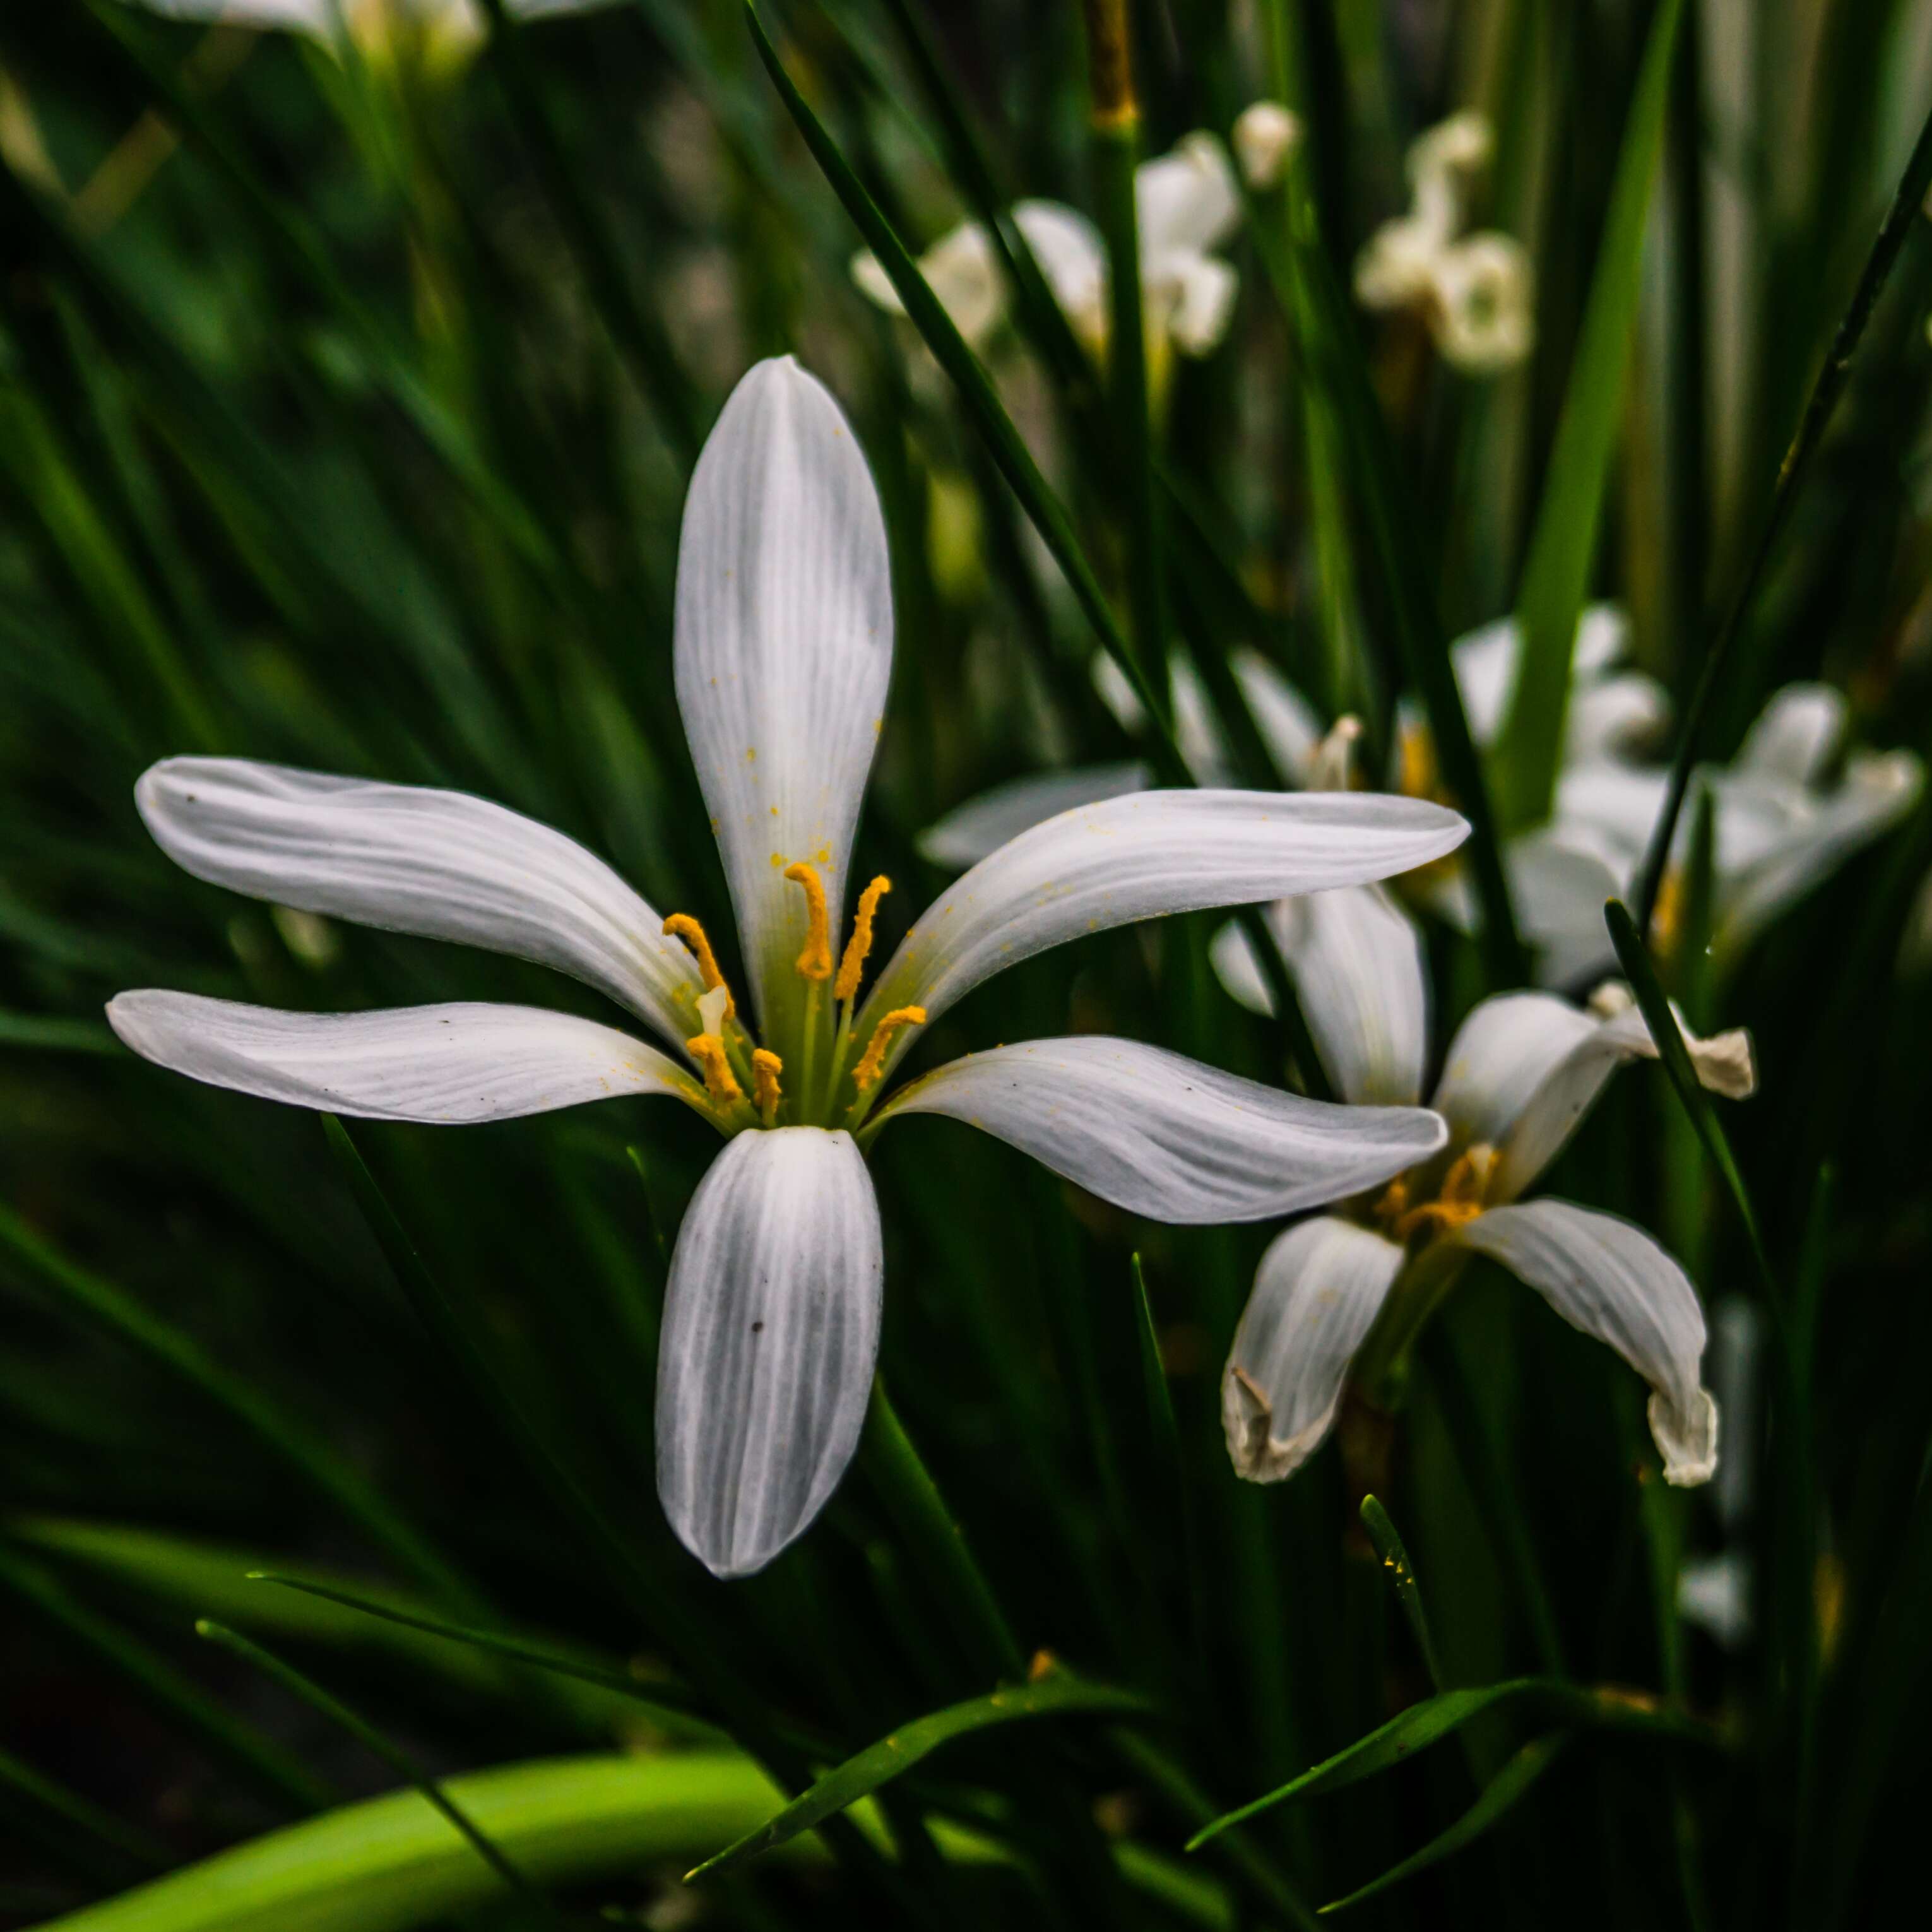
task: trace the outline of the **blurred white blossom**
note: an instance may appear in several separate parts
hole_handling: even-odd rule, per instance
[[[1252,190],[1265,192],[1278,184],[1304,139],[1300,117],[1276,101],[1262,98],[1251,104],[1238,116],[1232,129],[1232,146],[1244,180]]]

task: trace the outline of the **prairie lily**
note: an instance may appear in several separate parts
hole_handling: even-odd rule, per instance
[[[837,950],[855,827],[884,712],[892,652],[889,557],[879,502],[856,440],[829,394],[788,358],[758,364],[732,395],[697,465],[684,516],[676,584],[674,668],[678,702],[735,909],[748,1004],[740,1006],[704,928],[688,914],[664,918],[598,860],[559,833],[476,798],[223,759],[170,760],[140,779],[136,803],[163,848],[195,875],[298,910],[512,953],[577,976],[626,1007],[673,1050],[578,1016],[474,1003],[322,1016],[280,1012],[169,992],[124,993],[108,1009],[119,1036],[152,1060],[220,1086],[346,1114],[436,1123],[492,1120],[624,1095],[671,1095],[698,1112],[724,1138],[679,1232],[666,1305],[656,1418],[659,1495],[680,1538],[721,1576],[756,1570],[802,1532],[830,1496],[859,1439],[878,1340],[883,1264],[880,1215],[861,1150],[890,1118],[922,1112],[965,1119],[1129,1210],[1181,1223],[1264,1218],[1360,1191],[1428,1155],[1442,1130],[1420,1110],[1324,1108],[1134,1042],[1093,1036],[1000,1047],[944,1065],[877,1105],[912,1035],[999,970],[1072,938],[1151,916],[1361,883],[1432,860],[1467,831],[1452,812],[1414,800],[1152,791],[1061,814],[999,850],[940,896],[861,996],[885,878],[865,886],[848,943]]]
[[[135,0],[148,10],[176,19],[301,33],[334,50],[346,40],[367,59],[381,59],[406,50],[430,67],[454,67],[466,60],[486,38],[485,17],[476,0]],[[505,0],[505,11],[524,20],[593,9],[613,3],[613,0]]]
[[[1490,159],[1494,142],[1488,122],[1479,114],[1465,110],[1428,130],[1412,145],[1406,160],[1413,197],[1408,213],[1384,224],[1371,238],[1356,261],[1355,294],[1365,307],[1379,310],[1410,310],[1421,315],[1446,360],[1472,374],[1493,374],[1524,361],[1534,345],[1533,276],[1526,254],[1514,238],[1491,230],[1463,236],[1466,182]]]
[[[1239,285],[1234,268],[1211,251],[1233,233],[1240,217],[1240,198],[1226,151],[1215,136],[1198,131],[1185,136],[1170,153],[1143,164],[1136,172],[1136,192],[1143,296],[1151,351],[1170,346],[1184,355],[1197,358],[1210,353],[1226,334]],[[1011,214],[1076,334],[1096,358],[1104,356],[1108,328],[1108,268],[1106,245],[1088,218],[1060,202],[1032,198],[1015,204]],[[982,224],[968,221],[947,233],[920,258],[921,271],[961,333],[975,348],[985,346],[1006,316],[1006,289],[991,238]],[[872,301],[893,314],[903,314],[903,306],[884,271],[869,251],[860,251],[850,264],[854,281]]]
[[[1280,1481],[1301,1466],[1327,1435],[1352,1380],[1371,1399],[1473,1255],[1489,1256],[1541,1293],[1564,1320],[1613,1348],[1652,1386],[1648,1418],[1670,1483],[1700,1484],[1715,1470],[1717,1411],[1700,1377],[1706,1329],[1696,1292],[1679,1264],[1646,1232],[1618,1217],[1554,1199],[1520,1202],[1576,1130],[1618,1064],[1658,1051],[1626,988],[1603,986],[1586,1010],[1540,992],[1497,994],[1476,1006],[1454,1036],[1430,1104],[1446,1124],[1446,1145],[1379,1192],[1289,1228],[1264,1252],[1223,1375],[1222,1417],[1236,1473],[1252,1481]],[[1388,895],[1370,886],[1268,908],[1318,1051],[1339,1092],[1359,1105],[1412,1105],[1423,1093],[1428,1038],[1428,988],[1418,932]],[[1702,1084],[1731,1098],[1750,1094],[1756,1082],[1748,1036],[1737,1031],[1689,1043]],[[1239,928],[1217,934],[1213,958],[1226,986],[1242,1002],[1265,1010],[1270,997]]]

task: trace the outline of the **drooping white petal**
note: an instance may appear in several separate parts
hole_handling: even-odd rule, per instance
[[[348,1013],[296,1013],[167,991],[124,992],[107,1005],[107,1018],[121,1040],[142,1058],[202,1082],[272,1100],[356,1117],[438,1124],[470,1124],[503,1120],[626,1095],[670,1094],[702,1108],[704,1090],[680,1064],[634,1037],[577,1016],[506,1004],[460,1003]]]
[[[239,27],[301,32],[326,38],[334,28],[338,0],[139,0],[139,4],[146,10],[171,19],[220,22]]]
[[[1148,288],[1165,311],[1166,326],[1174,347],[1184,356],[1198,358],[1210,355],[1226,334],[1238,296],[1239,277],[1232,266],[1220,257],[1203,254],[1173,257],[1162,265],[1162,274]]]
[[[1106,338],[1108,319],[1108,272],[1106,245],[1093,224],[1075,209],[1048,200],[1027,200],[1015,204],[1012,218],[1070,323],[1091,350],[1096,348]]]
[[[1059,1174],[1126,1210],[1162,1222],[1206,1224],[1261,1220],[1295,1212],[1375,1186],[1442,1147],[1445,1132],[1436,1116],[1419,1108],[1342,1106],[1314,1102],[1143,1044],[1096,1035],[1002,1046],[948,1064],[894,1095],[879,1118],[930,1112],[962,1120],[1025,1151]]]
[[[465,944],[550,965],[594,986],[679,1042],[688,1036],[702,981],[688,952],[662,934],[662,917],[601,860],[561,833],[487,801],[460,793],[339,777],[232,758],[177,758],[154,765],[136,783],[136,806],[158,844],[194,877],[281,905],[394,932]]]
[[[918,848],[922,856],[936,864],[962,868],[971,866],[1019,834],[1070,808],[1147,788],[1151,776],[1146,766],[1131,763],[1083,768],[1016,779],[983,793],[944,816],[919,836]]]
[[[1695,1291],[1682,1268],[1643,1231],[1620,1219],[1560,1201],[1544,1200],[1481,1214],[1455,1234],[1460,1244],[1497,1261],[1545,1296],[1558,1313],[1581,1331],[1610,1346],[1652,1385],[1648,1421],[1664,1461],[1666,1481],[1680,1486],[1706,1482],[1716,1468],[1718,1419],[1715,1402],[1700,1380],[1706,1327]]]
[[[1468,832],[1459,815],[1425,802],[1375,794],[1158,790],[1137,794],[1064,813],[1008,843],[950,887],[915,924],[882,975],[859,1024],[861,1035],[890,1008],[919,1004],[934,1016],[992,974],[1046,949],[1083,934],[1166,914],[1248,903],[1385,878],[1452,850]]]
[[[670,1522],[685,1545],[719,1576],[740,1576],[760,1569],[805,1531],[831,1496],[857,1446],[868,1401],[880,1330],[883,1274],[882,1237],[877,1200],[862,1156],[849,1134],[800,1127],[740,1133],[713,1163],[688,1206],[674,1253],[661,1339],[656,1424],[658,1493]]]
[[[1449,1123],[1455,1148],[1487,1143],[1498,1150],[1487,1191],[1492,1202],[1508,1202],[1519,1196],[1560,1152],[1618,1066],[1634,1058],[1656,1057],[1655,1046],[1635,1006],[1615,1004],[1610,1014],[1582,1010],[1551,994],[1513,992],[1492,997],[1474,1008],[1452,1040],[1432,1104]],[[1706,1041],[1686,1036],[1702,1084],[1733,1097],[1742,1097],[1756,1084],[1748,1035],[1736,1030]]]
[[[1784,686],[1774,694],[1749,728],[1732,768],[1736,772],[1808,786],[1818,782],[1840,746],[1846,729],[1847,711],[1844,697],[1833,687],[1816,682],[1799,682]]]
[[[1382,889],[1373,886],[1342,889],[1272,903],[1264,914],[1280,946],[1324,1070],[1343,1098],[1358,1104],[1414,1105],[1420,1099],[1427,1048],[1428,998],[1420,936],[1411,920]],[[1217,933],[1210,948],[1211,962],[1232,995],[1257,1011],[1272,1012],[1274,1002],[1245,931],[1232,922]]]
[[[1348,1221],[1318,1216],[1287,1230],[1270,1245],[1262,1260],[1222,1376],[1222,1411],[1227,1447],[1237,1475],[1257,1482],[1276,1482],[1292,1474],[1313,1454],[1332,1424],[1350,1364],[1376,1319],[1404,1262],[1403,1247]]]
[[[824,388],[787,356],[759,363],[738,384],[704,447],[686,501],[678,561],[674,659],[679,707],[723,856],[760,1017],[771,1031],[776,1008],[788,1012],[802,989],[790,968],[807,935],[805,896],[782,875],[796,861],[817,868],[837,933],[852,839],[882,720],[892,657],[892,610],[886,540],[877,494],[851,429]]]
[[[1519,243],[1504,234],[1486,232],[1469,236],[1440,252],[1435,261],[1432,328],[1446,360],[1468,372],[1479,374],[1496,374],[1526,360],[1534,346],[1534,280],[1528,255]]]

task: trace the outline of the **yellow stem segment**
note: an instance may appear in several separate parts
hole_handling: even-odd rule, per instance
[[[710,1096],[720,1108],[728,1108],[743,1099],[742,1091],[732,1072],[723,1041],[718,1034],[708,1033],[694,1036],[686,1042],[687,1050],[701,1067]]]
[[[676,912],[664,919],[662,929],[664,934],[682,939],[696,958],[706,992],[723,987],[728,993],[724,1017],[729,1018],[736,1014],[735,1000],[719,968],[711,944],[699,920],[690,915]]]
[[[889,878],[878,874],[866,886],[858,902],[851,937],[842,957],[834,988],[835,998],[840,1002],[850,1002],[856,998],[865,963],[874,942],[874,920],[879,902],[892,888]]]
[[[810,981],[821,982],[832,976],[826,899],[824,886],[816,868],[805,862],[796,862],[786,868],[782,877],[800,886],[806,896],[809,926],[806,944],[795,964],[799,974]]]
[[[780,1080],[784,1066],[780,1055],[761,1047],[754,1050],[751,1058],[754,1082],[754,1102],[767,1128],[775,1124],[776,1111],[782,1096]]]
[[[876,1084],[882,1076],[885,1057],[892,1036],[907,1026],[925,1024],[928,1015],[922,1006],[911,1006],[891,1010],[880,1020],[852,1074],[855,1087],[862,1094]]]

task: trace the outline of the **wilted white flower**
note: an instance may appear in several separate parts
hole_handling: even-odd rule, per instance
[[[1354,289],[1364,306],[1379,310],[1412,309],[1422,314],[1445,358],[1470,374],[1492,374],[1524,361],[1534,346],[1534,278],[1526,253],[1514,238],[1492,230],[1464,236],[1466,181],[1489,160],[1493,142],[1488,122],[1480,114],[1465,110],[1425,133],[1411,148],[1407,162],[1413,197],[1409,213],[1386,223],[1372,235],[1357,260]]]
[[[862,1151],[888,1119],[923,1112],[966,1120],[1127,1210],[1180,1223],[1265,1219],[1357,1192],[1430,1156],[1443,1130],[1424,1111],[1324,1107],[1133,1042],[1091,1036],[1003,1046],[948,1064],[884,1098],[911,1035],[998,971],[1071,938],[1153,916],[1360,884],[1439,857],[1467,832],[1454,813],[1417,800],[1213,790],[1150,791],[1061,813],[994,850],[916,920],[865,998],[860,992],[885,878],[859,894],[850,941],[836,953],[854,832],[881,722],[893,649],[890,561],[878,498],[851,430],[828,393],[788,357],[756,366],[730,399],[694,471],[677,570],[674,658],[676,697],[733,901],[750,1004],[742,1010],[705,931],[687,914],[664,918],[593,855],[558,832],[475,797],[226,759],[170,759],[140,780],[136,802],[163,849],[196,876],[302,912],[510,953],[576,976],[625,1006],[673,1050],[564,1012],[473,1002],[345,1015],[287,1012],[162,990],[122,994],[107,1010],[120,1038],[149,1060],[220,1087],[350,1115],[448,1124],[499,1120],[613,1097],[668,1094],[694,1108],[724,1138],[680,1230],[666,1301],[656,1410],[659,1496],[680,1538],[721,1576],[758,1570],[802,1532],[832,1493],[859,1440],[878,1340],[884,1262],[879,1211]]]
[[[1430,1103],[1446,1123],[1446,1146],[1375,1196],[1288,1228],[1265,1252],[1223,1375],[1222,1414],[1235,1471],[1252,1481],[1279,1481],[1302,1466],[1330,1430],[1356,1359],[1378,1328],[1405,1346],[1473,1256],[1487,1256],[1541,1293],[1564,1320],[1615,1348],[1652,1387],[1648,1419],[1671,1484],[1706,1481],[1716,1468],[1717,1408],[1700,1378],[1706,1330],[1696,1292],[1679,1264],[1643,1230],[1611,1215],[1556,1200],[1520,1201],[1570,1138],[1619,1064],[1658,1051],[1625,988],[1609,983],[1585,1010],[1539,992],[1498,994],[1476,1006],[1453,1038]],[[1329,893],[1268,909],[1318,1054],[1339,1093],[1356,1104],[1412,1105],[1422,1096],[1427,1057],[1429,992],[1420,934],[1390,895],[1371,886]],[[1688,1043],[1702,1084],[1734,1099],[1753,1091],[1756,1077],[1748,1036],[1737,1031]],[[1273,1002],[1243,931],[1231,925],[1216,936],[1212,958],[1225,985],[1244,1004],[1267,1011]]]
[[[1169,154],[1144,163],[1136,172],[1136,195],[1143,298],[1152,345],[1198,358],[1211,352],[1226,332],[1239,284],[1233,266],[1210,251],[1232,234],[1240,215],[1238,193],[1225,149],[1212,134],[1198,131],[1185,136]],[[1028,200],[1015,204],[1012,216],[1076,334],[1096,356],[1104,355],[1108,330],[1108,262],[1105,242],[1091,221],[1076,210],[1048,200]],[[1006,292],[991,237],[980,224],[968,221],[942,238],[920,259],[920,270],[963,337],[976,347],[982,346],[1006,315]],[[885,271],[868,250],[854,256],[850,269],[857,286],[881,308],[903,314],[903,306]]]
[[[302,33],[332,47],[346,39],[367,58],[382,58],[407,46],[432,64],[454,64],[467,58],[486,38],[485,18],[475,0],[129,0],[156,14],[176,19]],[[506,12],[520,20],[586,10],[614,4],[615,0],[505,0]]]
[[[1274,188],[1284,176],[1288,164],[1303,142],[1304,132],[1299,117],[1278,102],[1262,98],[1251,104],[1237,118],[1232,132],[1232,145],[1244,182],[1258,193]]]

